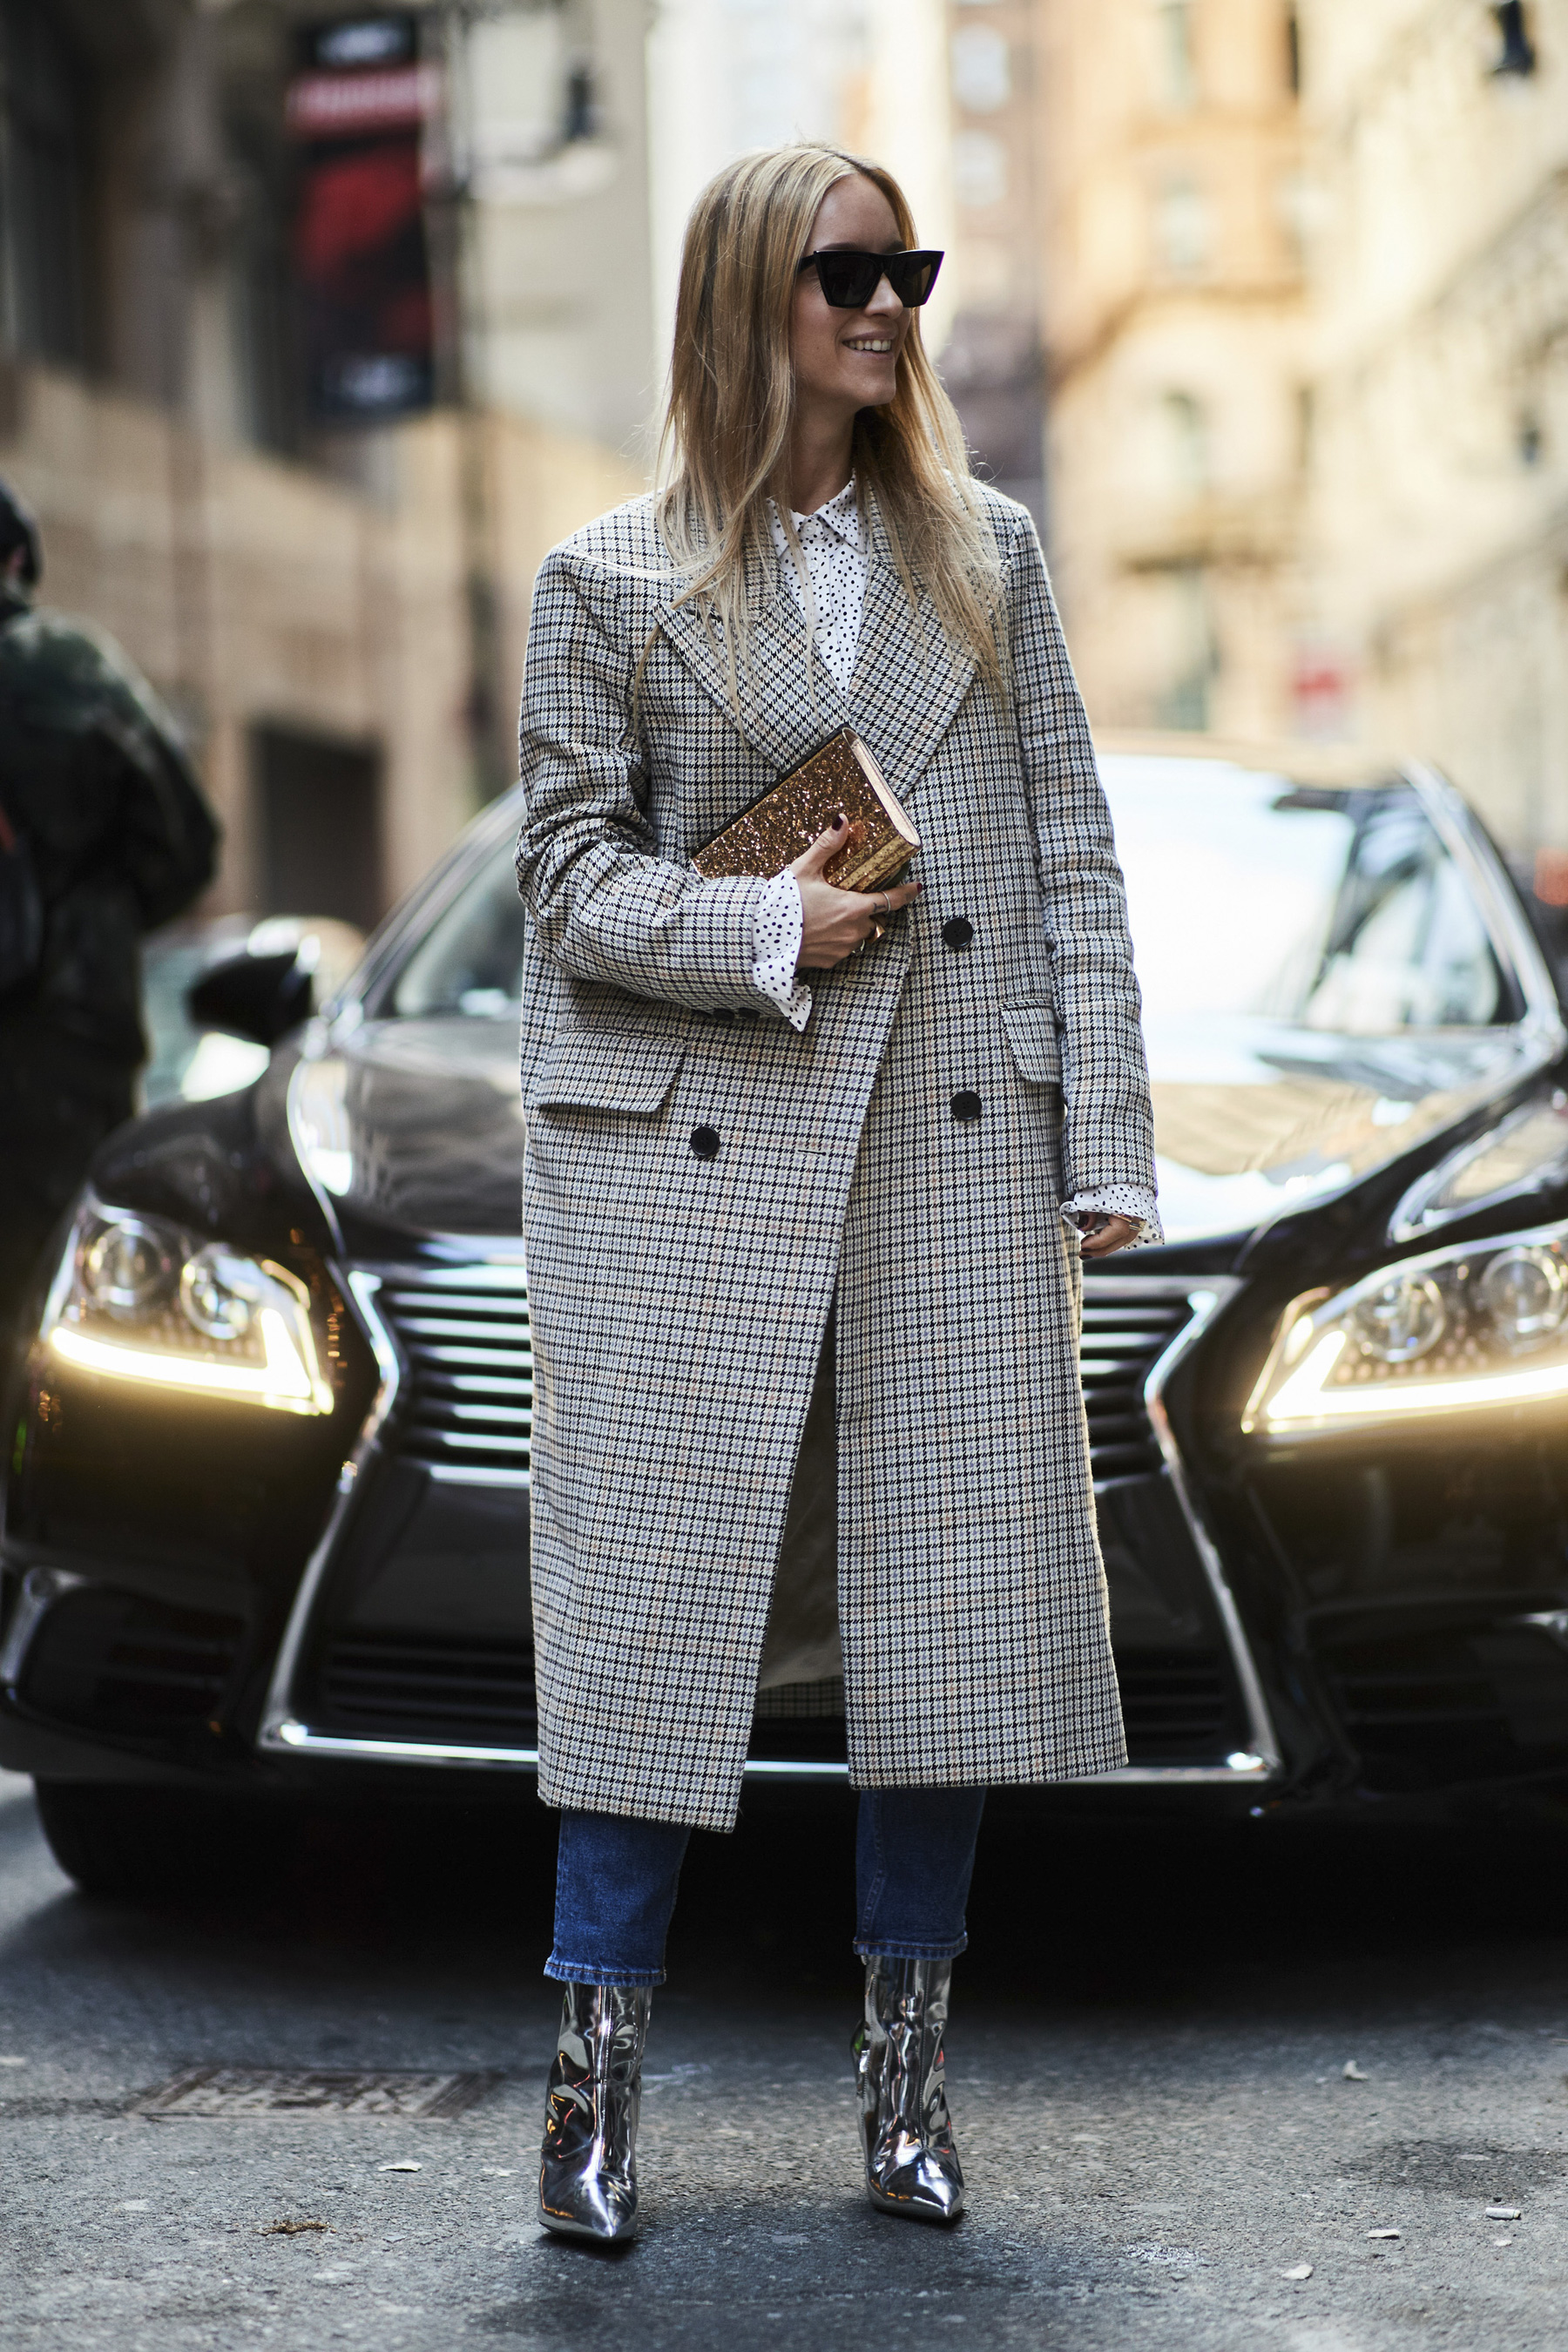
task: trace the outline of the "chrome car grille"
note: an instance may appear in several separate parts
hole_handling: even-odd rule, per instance
[[[1130,1762],[1134,1766],[1155,1767],[1205,1759],[1245,1744],[1245,1723],[1238,1714],[1233,1678],[1219,1653],[1135,1654],[1116,1663]]]
[[[385,1278],[379,1303],[402,1343],[412,1380],[397,1451],[403,1457],[448,1477],[489,1484],[526,1484],[530,1467],[533,1394],[531,1349],[525,1278],[520,1265],[480,1265],[395,1272]],[[1155,1360],[1191,1317],[1184,1284],[1105,1275],[1086,1275],[1080,1358],[1094,1478],[1099,1482],[1156,1471],[1162,1461],[1142,1400],[1143,1384]]]
[[[1143,1385],[1155,1361],[1191,1318],[1186,1282],[1107,1275],[1085,1275],[1080,1360],[1093,1475],[1097,1483],[1158,1471],[1163,1459],[1143,1402]]]
[[[314,1718],[321,1727],[394,1738],[447,1738],[481,1746],[531,1743],[537,1734],[531,1643],[446,1641],[436,1635],[364,1633],[341,1635],[329,1645],[321,1663]]]
[[[533,1395],[531,1347],[525,1278],[520,1265],[482,1264],[448,1269],[396,1270],[384,1277],[378,1303],[402,1344],[411,1381],[397,1447],[402,1457],[445,1477],[490,1485],[525,1485],[530,1470]]]

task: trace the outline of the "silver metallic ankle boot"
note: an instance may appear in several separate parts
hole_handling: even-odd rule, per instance
[[[636,2137],[640,2103],[640,2074],[651,2000],[649,1988],[567,1983],[556,2053],[550,2075],[539,2187],[539,2220],[548,2231],[606,2242],[628,2242],[637,2232]]]
[[[957,2220],[963,2207],[963,2179],[946,2103],[943,2042],[952,1973],[952,1961],[873,1957],[866,1961],[865,2018],[854,2040],[868,2192],[874,2206],[902,2217],[947,2223]]]

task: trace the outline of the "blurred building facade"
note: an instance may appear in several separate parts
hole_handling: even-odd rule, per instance
[[[426,209],[434,254],[442,403],[427,414],[345,427],[308,413],[292,296],[296,161],[285,118],[302,28],[313,20],[373,21],[374,13],[246,0],[0,0],[0,468],[37,509],[47,545],[46,601],[107,626],[170,699],[195,748],[227,834],[216,907],[374,918],[425,869],[479,800],[506,780],[531,572],[550,543],[641,483],[640,467],[624,454],[653,366],[648,325],[623,312],[625,287],[648,277],[640,44],[625,44],[626,0],[563,0],[526,72],[489,79],[491,106],[454,117],[463,153],[445,152],[447,108],[431,129]],[[475,270],[536,289],[539,314],[530,320],[469,293]],[[530,257],[534,247],[574,252],[573,285],[558,293]],[[437,17],[418,27],[435,74],[460,78]],[[614,256],[604,192],[624,174]],[[298,907],[301,874],[320,877],[313,906]]]
[[[1029,508],[1043,529],[1046,518],[1044,416],[1045,370],[1040,331],[1037,222],[1040,200],[1037,136],[1036,10],[1031,0],[947,0],[954,229],[947,265],[953,314],[942,357],[942,373],[983,475]]]
[[[1247,734],[1285,731],[1291,716],[1291,646],[1299,618],[1304,408],[1308,371],[1303,162],[1292,11],[1262,0],[1037,0],[1037,135],[1041,173],[1038,300],[1048,366],[1050,539],[1054,572],[1092,715],[1104,725],[1215,728]]]
[[[1313,250],[1317,382],[1309,545],[1324,682],[1343,728],[1441,759],[1515,854],[1568,848],[1568,0],[1500,6],[1441,0],[1302,0],[1303,100],[1321,193],[1321,224]]]
[[[1101,725],[1208,728],[1246,737],[1336,737],[1432,757],[1450,770],[1515,854],[1568,843],[1568,0],[1035,0],[1039,294],[1048,376],[1047,476],[1053,566],[1091,713]]]

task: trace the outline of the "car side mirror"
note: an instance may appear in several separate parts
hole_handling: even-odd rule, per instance
[[[186,992],[186,1009],[195,1028],[222,1031],[269,1047],[310,1016],[313,1009],[312,974],[299,956],[292,952],[258,956],[242,953],[216,964]]]

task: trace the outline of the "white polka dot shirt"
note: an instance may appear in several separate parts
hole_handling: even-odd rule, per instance
[[[817,654],[843,692],[848,692],[854,673],[869,562],[853,482],[812,515],[791,512],[809,580],[810,602],[777,510],[770,508],[772,535],[779,558],[779,577],[805,618],[815,609],[814,644]],[[799,888],[787,869],[772,883],[758,909],[753,947],[752,983],[797,1031],[805,1027],[812,1007],[811,990],[796,974],[804,926]],[[1142,1243],[1163,1241],[1154,1196],[1139,1186],[1109,1186],[1079,1193],[1063,1206],[1062,1215],[1075,1232],[1090,1225],[1097,1215],[1121,1216],[1135,1222]]]

